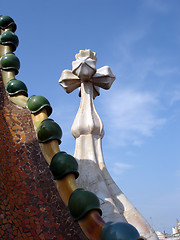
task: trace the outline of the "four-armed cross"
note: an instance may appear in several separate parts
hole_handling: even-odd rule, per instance
[[[60,85],[63,86],[67,93],[69,93],[79,87],[80,91],[81,101],[79,109],[73,124],[71,131],[76,140],[75,154],[74,155],[79,163],[79,168],[80,176],[77,182],[80,186],[95,193],[99,198],[101,202],[101,208],[103,212],[103,217],[105,221],[113,221],[115,222],[120,221],[127,222],[135,226],[143,237],[149,240],[158,240],[157,236],[143,217],[131,203],[112,179],[105,165],[102,150],[102,140],[104,133],[103,124],[95,108],[93,99],[99,95],[99,87],[105,89],[109,89],[115,79],[115,77],[109,67],[105,66],[96,70],[96,54],[89,50],[81,51],[76,56],[76,60],[72,64],[72,71],[68,70],[63,71],[59,81]]]
[[[119,212],[112,199],[100,169],[100,163],[105,166],[103,158],[101,141],[104,135],[104,131],[103,124],[95,108],[93,99],[99,95],[99,87],[106,89],[110,88],[115,78],[111,70],[107,65],[99,69],[96,69],[96,53],[92,52],[89,50],[81,50],[76,56],[76,60],[72,64],[72,71],[68,70],[64,70],[61,75],[59,82],[61,86],[65,89],[67,93],[70,93],[77,88],[80,88],[81,103],[72,127],[71,131],[76,140],[75,154],[74,155],[79,163],[79,168],[80,176],[77,182],[78,182],[80,186],[94,192],[99,197],[105,220],[119,221],[124,221],[124,219]]]

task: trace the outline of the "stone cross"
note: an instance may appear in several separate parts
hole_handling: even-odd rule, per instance
[[[110,88],[115,78],[111,70],[108,66],[105,66],[99,69],[96,69],[96,60],[97,62],[96,54],[95,52],[91,52],[88,48],[88,50],[80,50],[80,52],[75,56],[77,60],[72,62],[72,71],[68,70],[63,71],[59,81],[60,85],[65,89],[67,93],[71,93],[74,90],[79,87],[83,87],[81,86],[84,85],[84,82],[90,82],[92,87],[93,87],[93,98],[94,98],[100,94],[99,91],[99,87],[106,89],[106,90]]]
[[[95,193],[99,198],[101,202],[101,207],[103,211],[103,216],[105,220],[111,219],[113,221],[122,221],[118,210],[113,202],[99,167],[99,163],[104,162],[102,153],[101,140],[104,135],[104,131],[103,124],[95,109],[94,102],[95,97],[99,95],[99,87],[106,89],[110,88],[115,78],[111,70],[107,65],[99,69],[96,69],[96,53],[92,52],[89,50],[81,50],[76,56],[76,61],[72,61],[72,71],[68,70],[64,70],[61,75],[59,82],[66,92],[70,93],[77,88],[80,88],[81,103],[73,124],[71,131],[76,140],[75,154],[74,155],[78,162],[80,175],[77,182],[80,186]]]
[[[72,66],[72,70],[64,70],[61,75],[59,82],[66,92],[70,93],[77,88],[79,88],[79,94],[81,97],[81,101],[79,109],[72,126],[71,131],[76,140],[75,154],[74,155],[78,162],[80,175],[77,181],[79,186],[95,193],[99,197],[101,204],[101,208],[103,212],[103,217],[105,221],[112,221],[116,222],[119,221],[128,222],[136,227],[142,236],[149,240],[158,240],[157,236],[143,217],[131,203],[115,183],[112,178],[107,169],[103,158],[102,147],[102,139],[104,135],[104,131],[103,124],[95,108],[94,103],[95,97],[99,95],[99,88],[108,89],[110,88],[115,78],[110,68],[105,66],[96,70],[96,53],[92,52],[89,50],[81,50],[76,56],[76,61],[73,61]]]

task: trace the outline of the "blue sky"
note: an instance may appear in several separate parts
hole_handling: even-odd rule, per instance
[[[96,108],[104,123],[105,129],[105,135],[103,141],[103,149],[105,161],[110,172],[118,185],[137,208],[156,230],[171,232],[171,227],[176,224],[176,219],[180,217],[180,113],[180,70],[179,66],[180,58],[180,0],[174,0],[93,0],[89,1],[83,0],[70,1],[48,0],[29,1],[15,0],[1,0],[1,14],[11,16],[15,21],[18,27],[16,33],[19,37],[20,43],[16,53],[22,63],[17,79],[24,81],[29,89],[29,96],[34,94],[45,96],[50,102],[53,108],[52,118],[62,127],[63,133],[61,149],[73,154],[75,143],[70,130],[78,108],[80,100],[77,90],[70,94],[66,94],[62,87],[58,83],[62,70],[71,68],[71,64],[80,49],[90,49],[97,53],[97,69],[108,64],[116,76],[116,80],[109,91],[101,90],[101,95],[94,100]]]

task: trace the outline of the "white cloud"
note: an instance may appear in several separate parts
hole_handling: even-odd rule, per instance
[[[160,12],[165,13],[169,11],[171,7],[170,7],[169,3],[168,5],[166,0],[166,2],[162,0],[151,0],[145,1],[143,0],[144,4],[145,5],[149,8],[153,8],[151,9],[156,10]]]
[[[172,64],[174,60],[174,56],[167,51],[167,57],[164,56],[156,44],[147,40],[154,34],[152,29],[154,24],[153,20],[146,21],[136,22],[137,26],[133,27],[133,29],[125,29],[118,38],[117,35],[113,44],[116,50],[115,54],[117,61],[113,64],[116,74],[121,76],[121,79],[133,79],[136,84],[140,81],[145,80],[149,74],[153,74],[158,77],[171,77],[175,74],[179,74],[180,72],[177,64]],[[164,4],[159,1],[154,0],[152,1],[144,1],[149,5],[157,8],[170,9]],[[166,51],[166,49],[163,50]]]
[[[176,86],[178,87],[173,91],[171,101],[171,105],[172,105],[178,101],[180,101],[180,86]]]
[[[171,81],[177,78],[177,74],[180,75],[177,66],[170,64],[169,60],[160,55],[158,51],[155,50],[157,47],[150,44],[145,48],[142,47],[148,54],[137,54],[136,47],[138,47],[143,40],[151,31],[151,22],[139,25],[138,30],[136,31],[131,29],[124,32],[119,39],[115,41],[117,51],[116,56],[117,60],[113,67],[117,80],[122,79],[121,90],[111,91],[111,95],[110,99],[104,99],[106,109],[104,110],[108,113],[107,120],[104,121],[105,125],[105,129],[110,128],[106,136],[115,146],[131,144],[137,146],[143,145],[144,137],[151,137],[157,129],[165,124],[166,119],[160,115],[160,111],[165,109],[167,102],[172,104],[175,102],[180,100],[180,88],[175,90],[172,97],[168,98],[175,80]],[[160,10],[167,9],[165,5],[161,7],[154,1],[149,1],[151,6]],[[125,83],[131,86],[130,88],[123,89]],[[136,89],[146,89],[148,90],[141,91]],[[159,99],[164,100],[160,103]]]
[[[174,74],[179,74],[179,69],[178,69],[175,67],[171,67],[163,66],[163,67],[158,65],[158,62],[157,65],[155,69],[154,70],[154,71],[156,75],[161,77],[164,76],[170,75],[171,76]]]
[[[115,144],[120,145],[132,144],[138,146],[143,143],[143,137],[148,137],[152,136],[156,128],[160,127],[167,121],[163,118],[158,116],[157,112],[160,107],[158,100],[156,96],[148,92],[141,92],[136,90],[130,89],[126,89],[124,90],[116,91],[113,95],[110,100],[106,100],[105,104],[106,108],[105,111],[108,113],[106,123],[112,128],[110,129],[112,132],[111,137],[113,136],[114,139],[116,139]]]
[[[147,29],[146,26],[143,25],[142,28],[140,25],[137,31],[137,28],[136,30],[132,29],[129,31],[124,32],[118,39],[117,36],[115,41],[116,47],[116,53],[118,52],[119,55],[121,59],[122,62],[123,60],[123,63],[128,62],[132,60],[132,52],[131,52],[136,43],[140,41],[145,37],[147,33]]]
[[[110,169],[111,172],[114,177],[118,176],[122,174],[126,171],[133,168],[133,165],[125,163],[115,162],[111,168]]]

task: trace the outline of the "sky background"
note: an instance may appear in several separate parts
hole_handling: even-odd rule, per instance
[[[61,73],[65,69],[72,69],[71,63],[80,49],[90,49],[97,53],[97,68],[108,65],[117,77],[110,90],[101,90],[100,96],[95,99],[95,106],[104,123],[105,133],[103,140],[103,148],[104,156],[107,167],[117,184],[135,206],[155,229],[161,231],[165,230],[171,234],[171,227],[176,225],[176,219],[180,218],[180,91],[180,0],[174,0],[81,0],[35,0],[0,0],[1,15],[10,15],[18,25],[17,33],[20,43],[15,53],[21,61],[20,71],[16,78],[23,81],[28,86],[29,95],[41,95],[46,97],[50,102],[53,108],[52,118],[62,127],[63,135],[61,149],[71,154],[74,153],[75,142],[70,129],[78,109],[80,101],[77,90],[70,94],[66,94],[64,90],[58,83]]]

